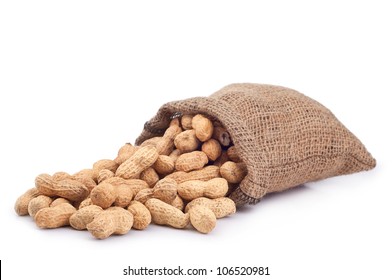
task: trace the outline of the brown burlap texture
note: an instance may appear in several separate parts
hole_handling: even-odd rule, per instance
[[[257,84],[232,84],[207,97],[197,97],[168,103],[163,105],[152,119],[146,123],[143,131],[136,141],[137,145],[149,138],[163,134],[173,115],[202,113],[218,120],[226,127],[231,136],[240,157],[247,165],[248,173],[240,185],[230,196],[238,205],[257,203],[265,194],[284,190],[304,183],[334,176],[353,173],[374,168],[376,163],[374,158],[369,154],[361,142],[326,108],[316,101],[294,90],[285,87]]]

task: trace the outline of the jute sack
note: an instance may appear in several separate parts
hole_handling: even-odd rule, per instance
[[[232,84],[225,87],[208,97],[196,97],[164,104],[152,119],[146,123],[143,131],[136,141],[136,146],[151,137],[162,135],[172,118],[184,114],[204,114],[221,122],[230,134],[233,142],[240,157],[246,164],[248,173],[239,186],[230,196],[239,205],[256,203],[266,194],[285,190],[307,182],[314,181],[338,175],[349,174],[374,168],[376,164],[375,160],[360,141],[335,117],[331,111],[316,101],[294,90],[279,86],[245,83],[247,84]]]

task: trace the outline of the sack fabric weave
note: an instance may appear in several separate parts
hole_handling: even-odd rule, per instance
[[[136,146],[151,137],[161,136],[169,124],[171,117],[183,114],[204,114],[219,121],[229,132],[238,154],[247,167],[248,173],[239,186],[230,196],[238,205],[257,203],[267,193],[282,191],[301,184],[334,176],[353,173],[374,168],[376,164],[375,160],[360,141],[335,117],[331,111],[316,101],[294,90],[279,86],[243,83],[245,84],[232,84],[225,87],[208,97],[196,97],[167,103],[161,106],[156,115],[146,123],[143,131],[136,141]]]

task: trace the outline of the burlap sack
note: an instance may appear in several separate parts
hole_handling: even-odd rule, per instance
[[[285,87],[257,84],[232,84],[207,97],[197,97],[168,103],[163,105],[152,119],[146,123],[143,131],[137,139],[135,144],[140,144],[146,139],[163,134],[173,116],[202,113],[218,120],[226,127],[231,136],[240,157],[247,165],[248,173],[238,188],[230,195],[238,205],[257,203],[265,194],[284,190],[304,183],[334,176],[353,173],[374,168],[376,161],[357,138],[326,108],[316,101],[294,90]]]

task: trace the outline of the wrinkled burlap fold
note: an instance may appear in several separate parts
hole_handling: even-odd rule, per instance
[[[239,205],[257,203],[265,194],[284,190],[304,183],[334,176],[353,173],[374,168],[376,161],[357,138],[335,117],[331,111],[316,101],[294,90],[279,86],[245,83],[247,84],[232,84],[225,87],[208,97],[196,97],[164,104],[153,118],[146,123],[143,131],[136,141],[137,145],[149,138],[162,135],[174,114],[204,114],[220,121],[230,134],[233,142],[240,157],[247,165],[248,173],[237,189],[230,196]]]

